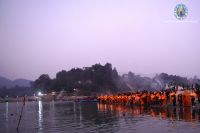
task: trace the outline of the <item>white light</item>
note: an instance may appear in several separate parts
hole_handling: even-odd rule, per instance
[[[56,92],[53,92],[50,94],[55,95],[56,95]]]
[[[42,96],[44,95],[40,92],[38,92],[38,96]]]

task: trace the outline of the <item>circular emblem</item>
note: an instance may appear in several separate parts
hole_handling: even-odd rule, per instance
[[[188,14],[188,10],[186,6],[183,4],[180,4],[176,5],[176,6],[174,10],[175,17],[180,20],[182,20],[186,18]]]

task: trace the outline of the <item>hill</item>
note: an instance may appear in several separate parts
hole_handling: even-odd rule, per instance
[[[151,91],[164,89],[168,86],[173,87],[177,86],[177,85],[189,88],[193,87],[200,83],[200,80],[196,77],[189,79],[188,78],[175,75],[169,75],[166,73],[156,74],[153,78],[148,77],[144,77],[131,72],[127,74],[119,75],[116,69],[112,67],[111,63],[106,63],[105,65],[97,64],[93,65],[90,67],[78,68],[74,68],[68,71],[64,70],[57,73],[55,78],[51,79],[48,74],[43,74],[37,79],[33,82],[33,88],[42,91],[46,92],[57,91],[65,90],[66,92],[79,94],[82,95],[89,95],[107,93],[114,93],[125,92],[145,90],[149,90]]]
[[[30,82],[32,81],[24,79],[19,79],[13,80],[13,81],[4,77],[0,77],[0,88],[4,87],[9,88],[17,86],[24,87],[30,87]]]

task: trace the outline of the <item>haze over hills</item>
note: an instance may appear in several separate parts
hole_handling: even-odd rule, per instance
[[[200,88],[200,80],[198,77],[190,78],[175,75],[171,75],[164,73],[157,74],[153,77],[149,77],[130,72],[123,74],[119,75],[117,69],[109,63],[104,64],[106,65],[96,64],[88,67],[80,68],[73,68],[70,70],[62,70],[57,73],[55,78],[50,78],[48,74],[44,74],[38,75],[38,78],[34,81],[23,79],[10,80],[4,77],[0,77],[0,97],[11,96],[16,97],[14,96],[32,95],[36,92],[40,91],[48,93],[54,91],[58,92],[64,90],[70,94],[75,93],[74,90],[77,90],[77,95],[96,95],[106,93],[106,94],[115,93],[129,92],[145,90],[152,91],[166,89],[166,86],[173,88],[178,85],[188,89],[193,87]]]
[[[53,91],[51,90],[59,91],[63,89],[72,93],[74,88],[79,88],[83,93],[87,92],[87,94],[99,92],[101,93],[108,92],[115,92],[117,91],[122,92],[140,90],[160,90],[165,88],[167,84],[176,85],[186,86],[190,87],[196,84],[200,84],[200,79],[197,77],[191,78],[183,77],[175,75],[170,75],[166,73],[157,74],[154,76],[145,76],[141,74],[138,74],[131,72],[119,75],[116,68],[111,66],[113,65],[109,63],[104,64],[106,65],[96,64],[89,67],[79,68],[73,68],[69,71],[63,70],[57,73],[55,78],[51,79],[48,74],[43,74],[39,76],[39,78],[34,81],[23,79],[10,80],[10,79],[4,77],[0,77],[0,89],[13,89],[18,90],[23,87],[31,89],[38,89],[48,91]],[[31,88],[31,81],[33,84]]]
[[[30,87],[30,83],[31,81],[32,80],[22,79],[11,80],[4,77],[0,77],[0,88],[3,87],[9,88],[17,86],[24,87]]]
[[[127,92],[131,91],[148,90],[159,90],[166,89],[166,86],[169,85],[172,87],[179,86],[186,88],[191,88],[195,85],[200,84],[200,80],[198,77],[190,78],[174,75],[170,75],[166,73],[161,73],[156,75],[152,77],[148,77],[139,75],[132,72],[124,73],[126,74],[119,75],[117,69],[109,63],[104,64],[106,65],[96,64],[88,67],[80,68],[73,68],[68,71],[64,70],[60,71],[56,74],[56,78],[51,79],[48,74],[44,74],[40,75],[38,79],[33,82],[33,88],[47,92],[64,90],[68,92],[73,92],[74,88],[78,89],[80,94],[85,94],[89,95],[91,94],[106,93]]]

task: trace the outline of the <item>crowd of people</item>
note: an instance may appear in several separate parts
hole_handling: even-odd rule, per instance
[[[125,93],[114,95],[107,95],[99,96],[98,99],[100,103],[118,104],[125,105],[134,105],[138,106],[142,105],[149,106],[170,106],[168,105],[177,106],[194,106],[200,103],[200,95],[193,89],[189,89],[191,90],[172,90],[154,91],[156,92],[150,91],[143,91],[139,92]]]

